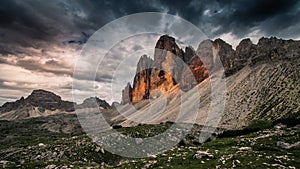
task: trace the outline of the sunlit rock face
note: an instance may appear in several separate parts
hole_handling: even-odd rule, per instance
[[[133,84],[132,93],[130,94],[130,93],[128,94],[132,97],[129,100],[133,102],[137,102],[144,99],[147,99],[149,95],[150,87],[150,83],[151,67],[153,63],[153,60],[149,57],[145,55],[143,55],[140,59],[137,65],[137,69]]]
[[[145,99],[154,98],[158,97],[159,95],[168,91],[172,88],[178,84],[183,89],[191,88],[208,77],[208,73],[203,63],[197,55],[192,47],[186,47],[184,51],[177,45],[175,39],[167,35],[162,35],[159,39],[155,45],[154,60],[144,55],[140,59],[137,65],[137,69],[136,74],[134,78],[132,89],[127,85],[122,94],[122,105],[130,102],[135,103]]]
[[[184,60],[188,66],[184,67],[182,71],[182,78],[180,82],[180,85],[181,89],[185,90],[189,90],[190,89],[196,85],[201,82],[208,77],[208,72],[205,65],[204,64],[200,58],[196,53],[192,47],[186,47],[185,50]]]

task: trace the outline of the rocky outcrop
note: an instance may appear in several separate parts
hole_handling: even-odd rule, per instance
[[[160,37],[155,46],[154,61],[155,64],[159,66],[161,66],[167,58],[166,59],[166,55],[169,51],[170,52],[175,55],[182,59],[183,59],[184,53],[178,46],[175,41],[175,38],[171,37],[167,35],[164,35]]]
[[[124,102],[128,103],[129,101],[136,102],[143,99],[147,99],[150,93],[150,84],[153,61],[150,57],[148,57],[145,55],[143,55],[140,59],[137,65],[137,69],[136,74],[134,78],[134,80],[131,97],[130,99],[130,86],[127,85],[127,87],[125,89],[126,92],[128,91],[128,93],[129,94],[125,93],[125,101],[122,102],[126,103]],[[128,96],[128,98],[127,99],[127,94]]]
[[[162,35],[159,39],[155,46],[154,61],[152,67],[150,81],[151,82],[150,87],[150,92],[152,95],[152,97],[158,97],[160,94],[168,91],[180,82],[181,78],[182,70],[182,63],[179,62],[183,60],[184,54],[183,50],[179,48],[175,41],[175,38],[171,37],[167,35]],[[146,97],[147,98],[150,96]]]
[[[209,77],[208,72],[205,65],[204,64],[201,60],[199,56],[195,55],[189,60],[189,66],[184,68],[183,71],[183,76],[180,82],[180,85],[181,89],[186,90],[188,90],[195,86],[204,80]]]
[[[221,39],[217,39],[213,41],[209,40],[206,40],[200,43],[197,50],[197,54],[205,64],[206,68],[211,71],[216,58],[220,58],[223,66],[225,75],[228,76],[233,75],[247,65],[253,66],[255,64],[264,62],[264,63],[272,61],[272,62],[285,59],[286,60],[290,60],[299,57],[300,53],[300,42],[298,41],[278,39],[274,37],[268,38],[262,37],[258,42],[258,44],[253,44],[249,38],[243,39],[236,48],[236,50],[233,50],[232,46],[227,43]]]
[[[177,45],[175,39],[167,35],[162,35],[159,39],[155,45],[154,60],[144,55],[140,59],[137,65],[137,70],[134,79],[132,88],[129,83],[122,92],[122,105],[131,102],[136,103],[142,100],[151,98],[155,98],[164,93],[168,91],[172,88],[178,84],[180,84],[181,89],[185,89],[195,85],[203,80],[208,77],[208,73],[204,65],[196,54],[192,47],[186,47],[184,51]],[[183,77],[183,74],[186,74],[190,72],[194,73],[192,75]],[[196,79],[196,83],[190,83],[192,78]],[[184,64],[187,64],[186,68],[184,68]]]
[[[242,40],[237,47],[235,51],[227,47],[226,51],[230,55],[224,55],[224,53],[219,53],[221,59],[223,63],[226,75],[229,76],[235,73],[247,65],[253,65],[259,63],[272,62],[280,60],[289,60],[294,59],[300,56],[300,41],[287,40],[279,39],[274,37],[268,38],[262,37],[258,42],[258,44],[253,44],[249,38]]]
[[[74,105],[75,103],[67,101],[62,100],[61,97],[51,92],[43,90],[39,89],[41,90],[33,90],[33,91],[26,99],[25,98],[26,102],[35,107],[38,107],[43,110],[45,109],[52,110],[52,111],[58,109],[63,110],[69,112],[74,111]]]
[[[7,112],[18,108],[21,107],[21,106],[26,104],[24,97],[21,97],[20,99],[14,102],[7,102],[3,104],[0,108],[0,113]]]
[[[91,97],[86,99],[85,99],[82,104],[76,106],[76,108],[93,108],[98,107],[102,109],[111,109],[112,107],[104,100],[100,99],[97,97]]]
[[[232,47],[232,46],[227,43],[221,39],[217,39],[214,41],[212,41],[213,54],[217,56],[214,56],[220,58],[221,61],[223,65],[225,74],[227,75],[231,74],[237,70],[238,70],[238,66],[236,63],[235,52]]]
[[[292,59],[299,58],[300,54],[300,42],[298,41],[288,40],[278,39],[274,37],[268,38],[262,37],[264,38],[261,38],[256,46],[256,50],[251,52],[252,60],[253,64],[254,63],[262,61],[268,61],[272,60],[273,61],[285,59],[291,60]]]
[[[185,64],[187,64],[187,66],[182,69],[182,76],[179,84],[181,89],[184,90],[188,90],[190,89],[208,77],[208,72],[205,65],[204,64],[193,48],[189,46],[185,48],[184,59]]]
[[[132,88],[130,83],[127,83],[127,87],[126,85],[125,89],[122,90],[122,100],[121,104],[123,104],[130,103],[132,100]]]
[[[120,106],[120,103],[118,102],[113,102],[111,105],[112,110],[113,109],[117,109],[118,106]]]

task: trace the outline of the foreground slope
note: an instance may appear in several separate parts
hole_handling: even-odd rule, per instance
[[[247,66],[234,75],[226,78],[226,102],[223,116],[221,121],[219,127],[230,129],[245,127],[250,122],[256,120],[274,120],[287,117],[296,114],[300,112],[300,86],[299,82],[300,76],[300,59],[296,59],[292,61],[281,61],[270,63],[265,63],[253,66]],[[123,116],[129,118],[120,124],[125,126],[136,125],[134,121],[153,124],[168,121],[175,121],[177,113],[181,110],[177,103],[181,103],[180,95],[175,87],[174,90],[177,92],[172,91],[164,97],[161,97],[148,103],[147,101],[142,102],[132,107],[129,104],[119,108],[123,114],[115,118],[115,120],[119,120],[123,118]],[[204,124],[207,116],[211,100],[210,93],[211,95],[210,81],[207,79],[198,85],[199,93],[195,92],[196,88],[184,94],[191,99],[183,100],[183,105],[192,105],[194,100],[193,97],[201,96],[201,102],[197,120],[196,119],[197,124]],[[166,103],[166,107],[163,107],[164,103]],[[192,122],[192,119],[186,120]],[[163,112],[160,111],[164,108]]]
[[[275,123],[269,124],[266,122],[254,124],[246,130],[241,130],[237,136],[232,130],[220,135],[216,140],[200,144],[197,141],[197,134],[201,130],[200,126],[195,125],[186,138],[173,148],[159,155],[146,158],[136,159],[129,159],[112,154],[93,142],[87,135],[83,133],[75,115],[64,115],[60,115],[25,119],[17,121],[1,121],[0,126],[0,167],[13,168],[94,168],[199,168],[245,168],[245,166],[251,166],[254,168],[295,168],[300,165],[300,141],[300,130],[299,119],[295,119],[293,124],[288,121],[281,121],[282,124]],[[143,125],[135,127],[116,129],[120,132],[131,137],[150,137],[158,134],[164,131],[170,127],[172,123],[166,123],[157,125]],[[267,127],[260,128],[262,125]],[[55,126],[61,126],[56,129]]]

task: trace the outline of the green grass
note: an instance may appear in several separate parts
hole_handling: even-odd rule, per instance
[[[217,136],[220,138],[228,137],[232,137],[244,135],[259,131],[264,129],[268,129],[272,127],[272,123],[267,121],[255,121],[251,123],[251,124],[244,128],[239,130],[229,130],[225,131],[219,135]]]
[[[232,168],[233,164],[238,168],[270,168],[278,168],[267,165],[278,164],[285,166],[300,166],[300,149],[298,148],[288,150],[280,148],[276,146],[277,141],[283,141],[289,143],[294,143],[300,140],[300,131],[292,128],[294,126],[300,122],[298,118],[291,117],[272,122],[257,121],[252,123],[247,127],[241,130],[227,131],[223,132],[216,140],[200,144],[196,142],[198,135],[201,130],[201,126],[196,125],[186,137],[186,144],[181,143],[172,149],[165,152],[154,158],[130,159],[119,156],[106,151],[104,153],[95,151],[98,145],[92,142],[90,138],[81,131],[70,133],[56,133],[36,127],[30,127],[33,125],[43,125],[41,121],[29,120],[25,122],[12,124],[9,122],[0,123],[1,136],[0,139],[0,160],[5,160],[14,162],[14,164],[9,164],[8,167],[14,168],[18,167],[23,168],[43,168],[51,164],[58,166],[71,166],[74,168],[93,166],[99,169],[103,161],[107,168],[142,168],[148,165],[151,168],[209,168],[216,168],[217,165],[221,168]],[[171,122],[157,125],[141,125],[134,127],[120,128],[116,130],[128,136],[142,138],[154,136],[165,131],[172,126]],[[54,152],[64,151],[63,157],[49,161],[44,159],[40,160],[31,160],[30,158],[49,151]],[[287,124],[289,128],[284,133],[271,135],[272,136],[256,139],[259,136],[265,135],[273,132],[273,126],[279,123]],[[215,156],[213,159],[194,159],[193,157],[197,150],[207,151]],[[252,147],[251,151],[239,151],[239,147]],[[44,143],[47,147],[39,147],[38,143]],[[21,166],[20,159],[26,159]],[[282,159],[283,155],[288,157]]]

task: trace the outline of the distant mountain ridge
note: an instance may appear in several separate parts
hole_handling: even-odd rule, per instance
[[[51,110],[53,111],[57,109],[60,109],[67,112],[71,112],[74,111],[74,105],[77,103],[62,100],[61,97],[49,91],[48,91],[40,89],[36,90],[33,90],[31,94],[26,98],[22,97],[18,100],[15,102],[8,102],[4,104],[0,108],[0,112],[6,112],[14,110],[19,108],[23,106],[29,106],[38,107],[41,112],[45,111],[46,110]]]
[[[17,119],[28,118],[32,117],[45,116],[56,114],[65,113],[74,113],[75,109],[90,108],[98,107],[102,109],[111,109],[111,106],[107,102],[96,97],[91,97],[86,99],[80,104],[73,102],[62,100],[60,96],[48,91],[40,89],[36,89],[38,90],[33,90],[31,94],[27,98],[22,97],[18,100],[14,102],[8,102],[4,104],[0,107],[0,119],[12,120]]]

